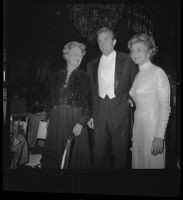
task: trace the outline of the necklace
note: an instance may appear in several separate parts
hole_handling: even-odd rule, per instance
[[[68,85],[69,79],[72,72],[73,71],[68,71],[67,69],[67,72],[65,73],[67,73],[65,81],[64,87],[65,89]]]

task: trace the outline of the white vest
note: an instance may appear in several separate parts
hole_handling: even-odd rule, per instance
[[[116,52],[114,51],[109,55],[108,56],[102,55],[102,56],[99,63],[98,74],[99,91],[99,95],[101,98],[105,98],[106,95],[108,95],[110,99],[115,97],[114,90],[114,84],[115,68]]]

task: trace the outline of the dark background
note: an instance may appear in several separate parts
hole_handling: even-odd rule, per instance
[[[6,65],[8,94],[11,93],[11,88],[23,86],[27,88],[31,96],[39,93],[41,85],[35,81],[36,73],[37,63],[44,60],[50,63],[52,73],[65,63],[62,57],[62,50],[65,43],[75,40],[85,43],[87,47],[87,52],[84,58],[82,68],[86,71],[86,65],[88,61],[100,55],[96,42],[90,42],[87,38],[83,38],[74,26],[73,21],[69,18],[66,4],[57,3],[56,1],[16,1],[5,0],[3,6],[3,47],[6,48]],[[46,187],[44,184],[41,188],[45,191],[55,186],[55,182],[63,183],[52,190],[68,192],[68,187],[71,192],[83,191],[87,193],[94,187],[93,191],[98,191],[103,194],[108,193],[127,194],[132,194],[153,193],[157,190],[161,194],[179,193],[179,182],[178,175],[170,172],[153,174],[149,171],[141,176],[141,172],[135,174],[131,172],[119,175],[116,171],[114,178],[112,172],[107,178],[105,172],[97,174],[90,174],[89,178],[85,172],[74,174],[69,175],[69,180],[65,182],[66,175],[57,177],[59,172],[52,176],[52,172],[48,178],[51,182],[45,178],[49,173],[43,171],[43,174],[29,175],[31,188],[27,184],[27,173],[21,172],[23,181],[17,185],[17,174],[11,173],[6,176],[6,181],[10,189],[15,187],[18,190],[39,191],[40,185],[46,179]],[[159,50],[155,58],[154,63],[162,67],[167,74],[171,76],[171,79],[177,83],[176,93],[177,99],[177,112],[173,111],[175,113],[171,117],[168,130],[169,138],[169,147],[168,151],[170,167],[175,168],[176,160],[177,156],[180,156],[180,104],[181,100],[180,95],[181,69],[180,53],[181,47],[181,13],[181,0],[175,0],[170,1],[156,0],[152,1],[148,0],[144,2],[140,1],[135,2],[145,6],[151,9],[153,13],[154,30],[153,34]],[[127,30],[127,16],[125,12],[123,17],[119,22],[115,30],[117,37],[116,51],[128,52],[127,45],[128,40],[135,34],[131,31]],[[117,179],[115,187],[103,187],[107,183],[111,183]],[[121,189],[120,185],[126,183],[124,188]],[[108,182],[105,178],[112,180]],[[153,187],[148,187],[149,183]],[[176,132],[176,135],[170,134]],[[74,180],[72,175],[76,177]],[[122,184],[121,180],[125,180]],[[88,183],[91,183],[89,188]]]
[[[82,38],[78,30],[74,26],[73,21],[69,18],[66,4],[59,4],[55,2],[50,3],[46,1],[41,3],[38,0],[37,2],[29,1],[27,3],[18,1],[11,1],[9,0],[4,3],[4,14],[5,36],[5,45],[7,48],[7,55],[8,65],[11,69],[9,73],[10,77],[9,81],[18,84],[20,82],[26,86],[29,84],[31,77],[36,70],[36,64],[40,58],[46,60],[51,64],[51,70],[54,71],[58,68],[60,63],[63,63],[62,54],[62,49],[65,43],[75,40],[85,43],[87,47],[87,53],[83,61],[84,64],[93,58],[100,55],[97,44],[95,42],[91,42],[86,38]],[[180,83],[180,73],[175,74],[180,71],[180,8],[181,8],[179,0],[170,1],[147,1],[144,3],[139,0],[139,4],[143,5],[151,9],[153,13],[154,29],[154,37],[159,50],[154,62],[162,67],[167,74],[171,75],[172,79]],[[127,43],[130,38],[134,33],[132,31],[128,31],[127,24],[127,14],[124,12],[122,19],[120,19],[115,30],[114,30],[117,36],[117,41],[116,50],[128,52]],[[15,74],[18,76],[17,68],[24,68],[24,70],[20,69],[20,71],[24,72],[24,76],[19,79]],[[87,67],[83,66],[83,70]]]

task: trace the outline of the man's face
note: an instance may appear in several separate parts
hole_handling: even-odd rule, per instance
[[[103,54],[107,56],[108,55],[114,50],[114,46],[116,43],[116,39],[113,39],[111,33],[109,32],[101,32],[98,36],[98,44],[100,49]]]

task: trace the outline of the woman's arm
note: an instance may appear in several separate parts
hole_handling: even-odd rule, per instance
[[[170,113],[171,108],[170,107],[170,87],[167,75],[165,73],[162,69],[158,68],[160,69],[156,70],[153,79],[153,83],[155,86],[156,93],[158,100],[159,105],[158,106],[159,113],[158,118],[158,122],[157,131],[155,135],[154,139],[152,143],[151,154],[157,156],[155,155],[160,154],[163,152],[164,146],[164,141],[166,129]]]
[[[171,111],[170,102],[170,86],[168,78],[164,71],[162,69],[158,68],[155,72],[153,79],[153,80],[155,87],[159,105],[158,107],[159,111],[158,119],[159,123],[157,129],[157,131],[155,137],[157,137],[163,139],[165,138],[166,127],[167,127],[169,116]]]

